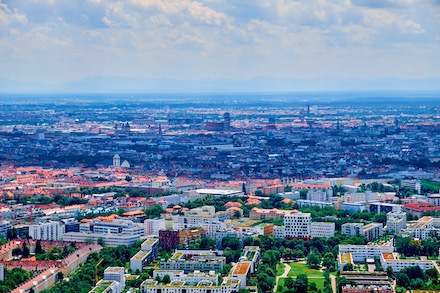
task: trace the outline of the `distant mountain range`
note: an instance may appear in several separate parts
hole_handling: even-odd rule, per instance
[[[440,78],[431,78],[419,80],[406,80],[395,78],[369,79],[370,80],[352,78],[348,79],[326,78],[300,79],[261,77],[245,80],[230,80],[226,79],[214,80],[207,79],[195,80],[184,80],[152,78],[106,76],[92,76],[64,83],[48,84],[36,82],[20,82],[5,78],[0,78],[0,93],[41,93],[45,92],[72,93],[98,93],[121,92],[211,92],[278,92],[301,91],[380,91],[384,90],[413,91],[440,91]]]

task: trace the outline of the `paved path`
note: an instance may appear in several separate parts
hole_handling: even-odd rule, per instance
[[[337,292],[336,287],[336,277],[332,274],[330,274],[331,284],[333,293],[336,293]]]
[[[274,287],[273,292],[276,292],[278,284],[280,278],[286,278],[288,274],[289,273],[291,268],[290,265],[286,264],[287,263],[282,263],[284,266],[284,271],[282,275],[276,277],[276,283]]]

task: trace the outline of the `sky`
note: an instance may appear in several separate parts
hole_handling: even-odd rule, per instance
[[[184,0],[11,0],[0,0],[0,91],[64,90],[81,91],[132,90],[220,90],[269,90],[382,89],[440,89],[440,0]]]

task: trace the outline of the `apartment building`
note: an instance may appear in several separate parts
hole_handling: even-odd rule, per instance
[[[386,245],[382,246],[378,245],[339,245],[339,253],[351,253],[352,261],[355,262],[365,262],[365,259],[369,259],[380,258],[381,253],[393,253],[394,247],[391,245]]]
[[[160,262],[160,270],[182,270],[186,273],[197,270],[206,272],[213,271],[217,272],[221,270],[226,263],[226,257],[218,256],[210,251],[204,251],[199,253],[192,251],[177,251],[170,259],[166,260]]]
[[[159,240],[155,238],[151,238],[144,241],[141,245],[141,250],[136,253],[130,260],[130,269],[133,271],[137,271],[141,272],[158,257]]]
[[[107,281],[115,281],[118,283],[117,285],[119,293],[123,291],[125,288],[125,281],[124,268],[122,267],[109,267],[105,269],[104,274],[104,280]]]
[[[440,235],[440,218],[428,216],[423,216],[425,217],[422,217],[414,223],[408,225],[408,230],[409,230],[412,237],[415,238],[422,240],[432,236],[433,234],[437,233],[437,235]]]
[[[320,237],[329,238],[334,236],[335,232],[335,223],[333,222],[311,222],[310,230],[311,232],[311,237],[313,238]]]
[[[165,219],[147,219],[144,221],[145,229],[145,235],[148,236],[159,236],[159,231],[161,230],[165,230]]]
[[[366,241],[371,241],[381,237],[383,234],[383,225],[380,223],[372,223],[365,225],[362,223],[346,223],[341,226],[341,232],[343,235],[350,236],[354,236],[358,235],[363,236],[368,240]]]
[[[268,209],[253,208],[250,212],[249,217],[250,219],[255,220],[259,220],[272,219],[277,220],[285,218],[286,215],[297,213],[297,211],[287,210],[279,210],[275,208],[273,209]]]
[[[60,222],[58,221],[47,221],[49,222],[45,222],[37,224],[33,224],[29,226],[29,236],[36,240],[62,240],[63,238],[63,228]]]
[[[151,279],[144,281],[141,285],[141,293],[229,293],[238,292],[240,289],[240,280],[233,278],[225,278],[220,286],[215,286],[212,282],[208,281],[202,281],[195,285],[190,285],[182,281],[173,281],[169,284],[165,285],[164,284],[160,284],[156,281]]]
[[[405,229],[406,227],[406,213],[404,212],[399,212],[401,213],[395,212],[391,212],[387,214],[386,230],[394,232],[399,233]]]
[[[384,253],[386,252],[380,254],[380,263],[385,271],[388,267],[392,267],[394,273],[397,273],[404,269],[404,268],[416,266],[421,268],[421,269],[425,271],[425,270],[434,268],[434,262],[430,260],[423,260],[403,259],[399,259],[399,257],[397,253]]]

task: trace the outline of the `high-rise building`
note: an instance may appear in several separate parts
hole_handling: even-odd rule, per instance
[[[60,222],[54,221],[49,221],[44,223],[38,224],[34,224],[29,226],[29,236],[36,240],[62,240],[63,238],[63,228]]]
[[[311,213],[303,213],[299,212],[297,213],[289,214],[284,217],[285,231],[285,237],[289,238],[310,239],[311,235]]]
[[[225,112],[223,116],[224,120],[223,127],[224,125],[224,131],[226,132],[230,131],[230,114],[229,112]]]

